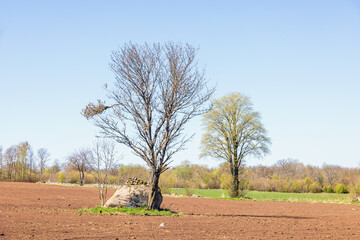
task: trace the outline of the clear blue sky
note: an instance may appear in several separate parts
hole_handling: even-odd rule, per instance
[[[91,144],[98,130],[79,114],[81,110],[88,102],[104,97],[103,84],[113,82],[114,77],[108,66],[111,51],[129,40],[136,43],[174,41],[187,42],[201,48],[198,57],[200,64],[205,66],[210,86],[217,84],[216,98],[233,91],[239,91],[251,97],[255,108],[262,113],[264,123],[272,140],[271,153],[262,160],[249,160],[248,165],[264,164],[269,165],[280,159],[289,158],[297,159],[306,164],[321,165],[325,162],[348,167],[359,167],[360,104],[360,0],[246,1],[62,1],[32,1],[0,0],[0,144],[5,148],[26,140],[36,149],[46,147],[54,159],[64,160],[67,155],[77,148]],[[202,132],[200,119],[195,119],[187,128],[188,133],[196,132],[196,136],[185,151],[175,156],[173,166],[184,160],[215,167],[219,162],[212,160],[199,160],[199,145]],[[125,156],[121,163],[143,163],[123,148],[118,148]]]

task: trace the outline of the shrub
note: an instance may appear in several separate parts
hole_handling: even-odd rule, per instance
[[[95,181],[95,176],[93,174],[85,173],[84,179],[84,183],[89,184],[93,184],[97,181]]]
[[[292,182],[291,184],[291,179],[275,178],[273,177],[272,183],[273,181],[273,186],[272,191],[276,192],[291,192],[291,188]]]
[[[360,182],[359,182],[354,186],[352,187],[350,191],[350,195],[352,199],[353,202],[358,203],[360,202]]]
[[[232,177],[231,175],[227,173],[223,173],[220,178],[221,185],[220,183],[221,188],[225,190],[229,190],[231,187],[232,181]]]
[[[335,188],[335,192],[341,194],[349,193],[348,188],[346,185],[342,184],[338,184]]]
[[[61,183],[65,183],[66,179],[66,177],[64,173],[62,172],[58,172],[57,175],[57,181]]]
[[[117,176],[110,176],[109,179],[109,184],[117,184]]]
[[[323,192],[328,193],[334,193],[334,189],[330,186],[324,186],[323,188]]]
[[[174,174],[173,174],[171,170],[164,172],[160,177],[159,185],[162,193],[165,194],[169,194],[171,193],[170,188],[174,188],[175,186],[176,178]]]
[[[248,191],[250,187],[250,185],[248,181],[242,178],[241,180],[240,178],[239,187],[239,193],[238,197],[245,198],[247,195]]]
[[[184,190],[184,195],[187,196],[192,196],[194,194],[194,190],[188,187],[185,187]]]
[[[318,193],[322,191],[321,186],[317,183],[313,182],[309,187],[309,192],[314,193]]]
[[[305,187],[305,191],[308,192],[312,191],[310,189],[310,187],[313,183],[314,182],[310,179],[312,178],[306,177],[304,180]]]
[[[222,174],[220,170],[222,170],[219,168],[217,169],[215,169],[215,170],[208,173],[206,175],[203,180],[206,186],[206,188],[211,189],[217,189],[221,187],[221,176]]]
[[[304,184],[302,180],[295,180],[291,186],[290,190],[292,191],[290,192],[298,193],[303,192]]]
[[[79,176],[77,171],[72,170],[69,174],[69,176],[67,178],[70,184],[71,183],[79,183]]]

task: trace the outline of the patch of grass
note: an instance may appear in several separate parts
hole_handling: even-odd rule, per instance
[[[325,193],[293,193],[271,192],[264,192],[252,191],[248,192],[248,196],[253,199],[260,201],[277,201],[300,202],[304,202],[325,203],[351,203],[351,197],[347,194]]]
[[[179,216],[183,215],[182,213],[178,213],[170,211],[165,209],[161,210],[149,210],[144,207],[138,208],[130,208],[126,207],[118,208],[106,208],[98,206],[94,208],[85,208],[77,210],[79,213],[86,214],[121,214],[134,215],[155,216]]]
[[[257,201],[277,201],[300,202],[328,203],[351,203],[352,201],[351,196],[348,194],[324,193],[294,193],[272,192],[248,191],[246,196],[252,200]],[[229,197],[227,191],[220,189],[193,189],[194,194],[203,196],[207,198],[228,199],[235,199]],[[184,189],[178,188],[170,188],[170,192],[176,194],[180,195],[184,195]],[[240,198],[236,200],[248,200],[246,199]]]

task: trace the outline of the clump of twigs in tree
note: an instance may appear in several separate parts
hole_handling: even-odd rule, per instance
[[[89,119],[95,116],[96,115],[100,114],[107,109],[111,107],[110,106],[106,106],[104,101],[99,100],[98,99],[96,104],[92,103],[89,103],[81,112],[84,117],[86,117],[86,119]]]

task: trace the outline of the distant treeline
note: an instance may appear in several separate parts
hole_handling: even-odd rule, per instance
[[[360,168],[345,168],[338,166],[325,164],[321,167],[317,167],[303,164],[297,160],[289,159],[280,160],[275,164],[271,166],[262,166],[244,167],[241,172],[240,177],[240,187],[242,191],[251,190],[285,192],[310,192],[314,193],[323,192],[327,192],[348,193],[351,187],[356,185],[360,180]],[[50,155],[45,148],[39,149],[35,155],[31,146],[26,142],[19,143],[21,144],[11,146],[3,152],[0,147],[0,181],[23,181],[30,182],[47,181],[67,183],[79,183],[79,172],[76,165],[75,167],[70,160],[60,165],[57,160],[52,166],[47,166]],[[231,184],[232,178],[227,164],[222,164],[217,168],[210,168],[202,165],[192,164],[186,161],[180,165],[170,169],[161,175],[160,183],[163,192],[167,192],[168,188],[205,189],[228,189]],[[135,177],[147,180],[149,177],[149,170],[143,166],[137,165],[117,165],[110,169],[109,184],[124,184],[128,178]],[[96,182],[96,175],[93,169],[89,166],[84,166],[85,172],[84,184],[91,184]]]

